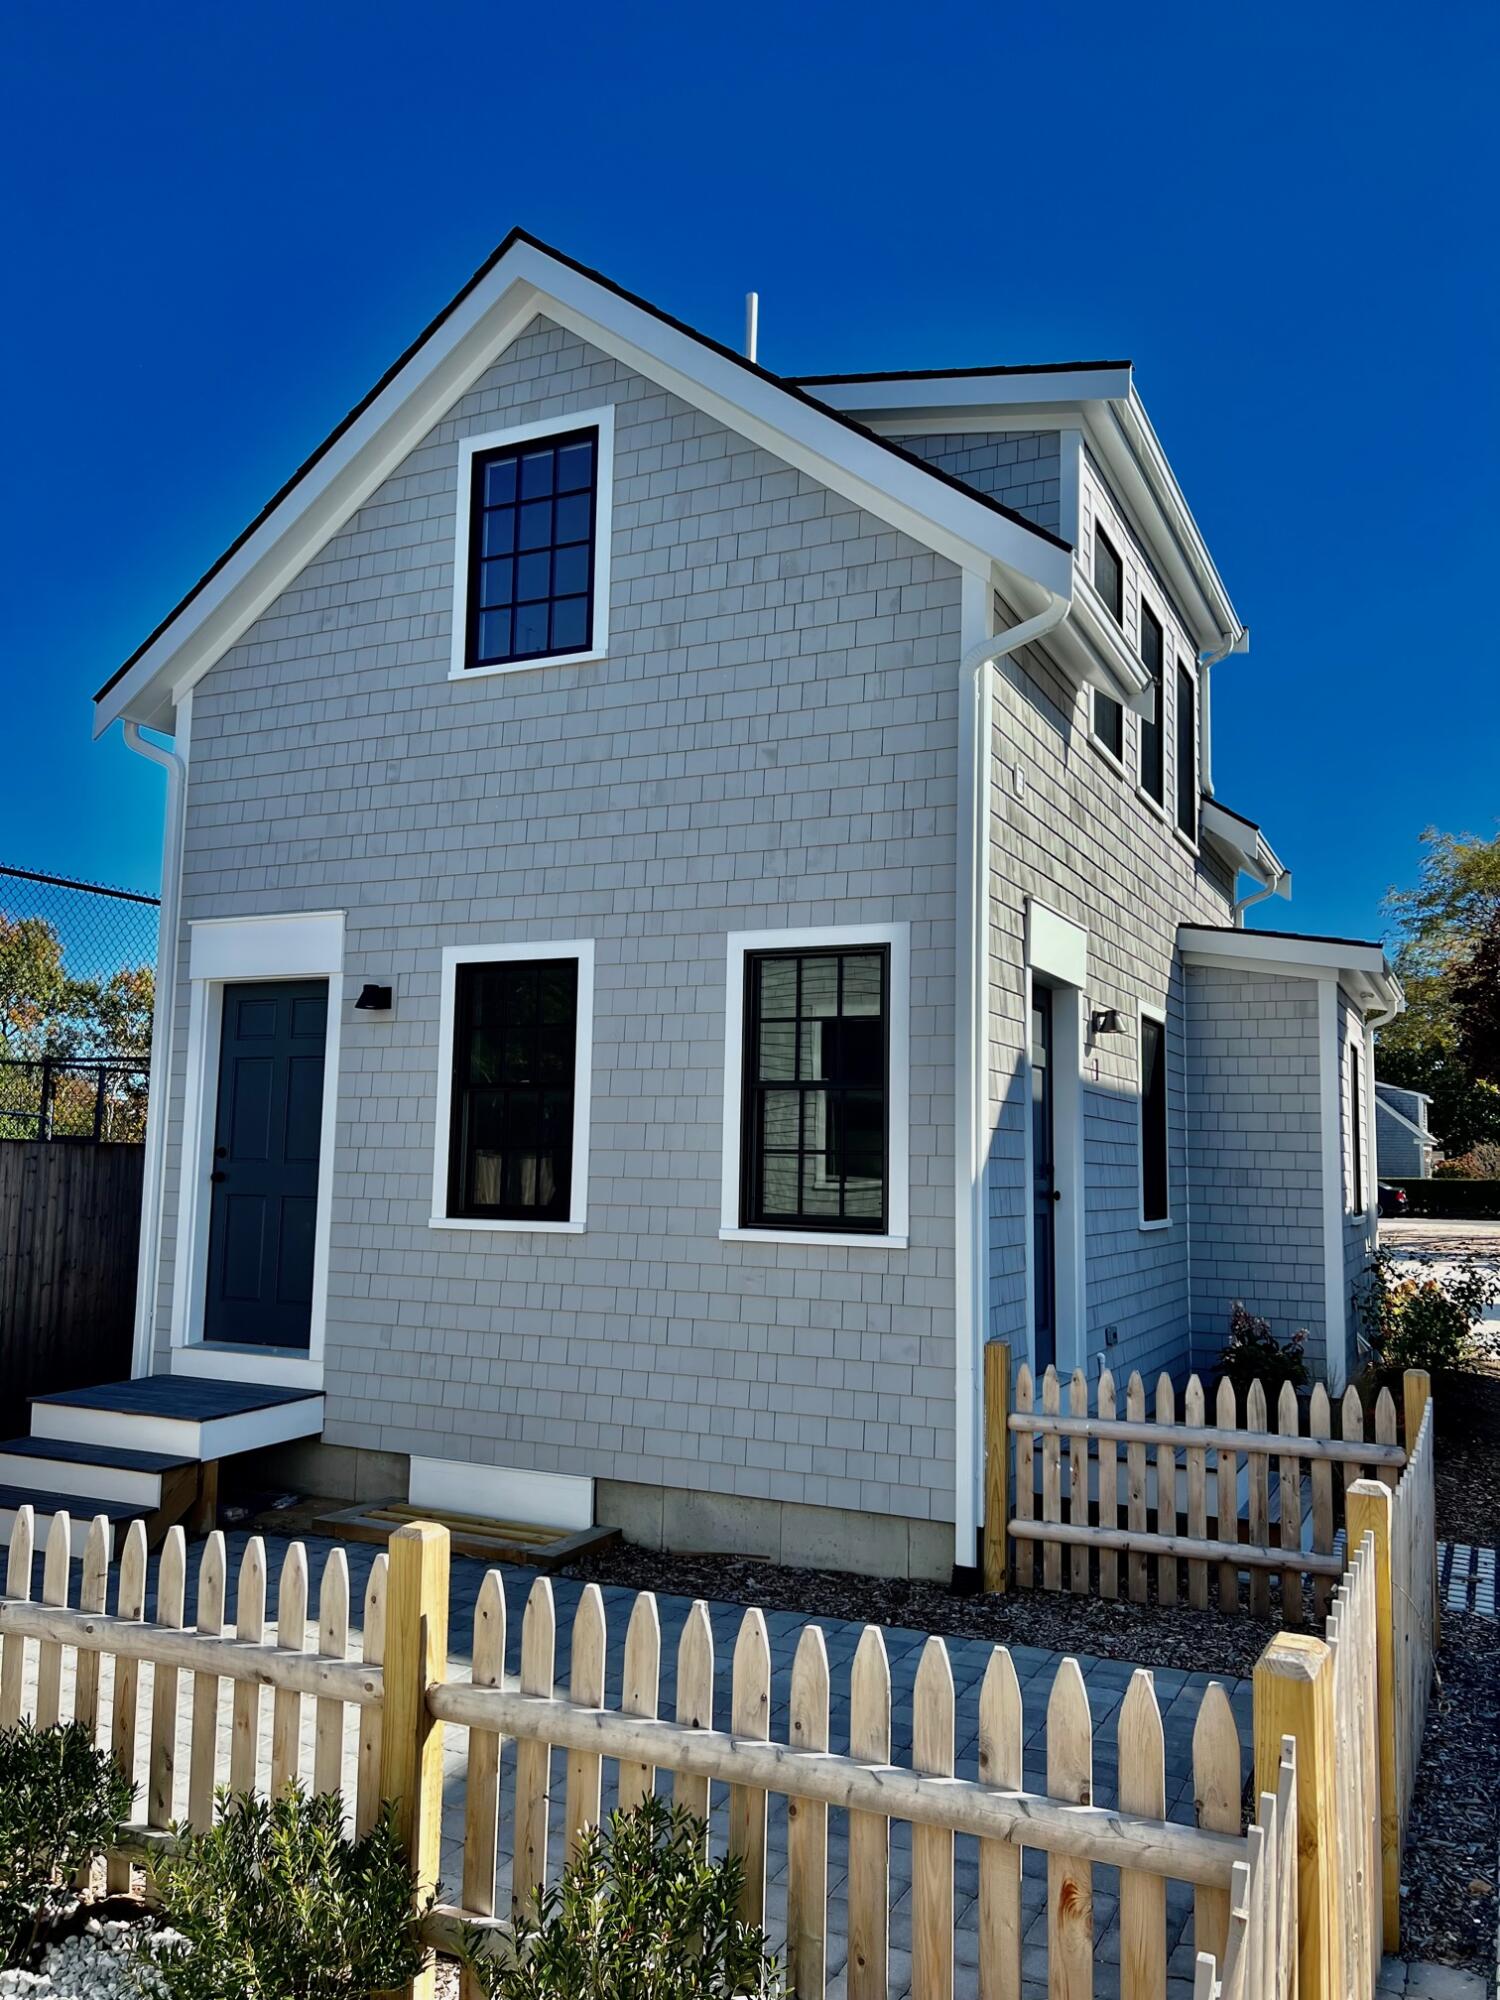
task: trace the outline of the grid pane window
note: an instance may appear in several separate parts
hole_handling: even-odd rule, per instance
[[[884,948],[855,948],[747,956],[747,1041],[743,1125],[742,1223],[746,1226],[882,1232],[886,1225],[888,1173],[888,954]]]
[[[481,1219],[567,1221],[570,1213],[577,1021],[578,963],[571,959],[460,965],[456,970],[453,1100],[449,1170],[449,1215]]]
[[[1124,570],[1119,554],[1107,536],[1095,525],[1093,583],[1119,625],[1123,626],[1124,608]],[[1093,734],[1117,758],[1123,758],[1124,742],[1124,713],[1121,703],[1096,688],[1093,692]]]
[[[594,538],[598,468],[598,432],[593,429],[485,453],[474,460],[471,518],[468,667],[480,667],[588,649],[593,626]]]
[[[1140,655],[1154,686],[1154,716],[1141,719],[1139,745],[1140,765],[1139,780],[1142,787],[1158,804],[1165,803],[1164,749],[1165,733],[1164,633],[1161,623],[1142,602],[1140,609]]]
[[[1164,1221],[1169,1216],[1166,1038],[1164,1024],[1143,1013],[1140,1022],[1140,1086],[1142,1215],[1145,1222]]]

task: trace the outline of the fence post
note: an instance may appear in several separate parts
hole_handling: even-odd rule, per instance
[[[1253,1670],[1253,1702],[1256,1794],[1278,1790],[1283,1736],[1296,1740],[1299,2000],[1344,2000],[1344,1942],[1340,1926],[1334,1747],[1333,1657],[1325,1642],[1309,1636],[1282,1632],[1268,1646]]]
[[[1008,1517],[1010,1453],[1008,1422],[1010,1395],[1010,1344],[993,1340],[984,1346],[985,1471],[985,1513],[983,1535],[983,1586],[987,1592],[1006,1592],[1009,1578]]]
[[[1405,1448],[1410,1458],[1425,1411],[1431,1400],[1431,1377],[1427,1370],[1407,1369],[1403,1376],[1403,1410],[1405,1430]],[[1440,1566],[1437,1556],[1435,1535],[1432,1559],[1433,1590],[1431,1611],[1432,1625],[1432,1644],[1435,1652],[1440,1636],[1441,1606]]]
[[[1380,1835],[1382,1855],[1382,1926],[1385,1951],[1396,1952],[1400,1941],[1400,1825],[1397,1768],[1397,1729],[1391,1543],[1393,1495],[1381,1481],[1362,1479],[1352,1484],[1346,1497],[1347,1544],[1351,1552],[1360,1548],[1368,1531],[1374,1540],[1377,1697],[1376,1702],[1379,1777]]]
[[[412,1871],[414,1897],[425,1898],[435,1891],[439,1871],[442,1797],[442,1724],[431,1717],[426,1700],[428,1687],[446,1676],[450,1541],[448,1528],[432,1523],[412,1523],[390,1537],[382,1705],[380,1798],[394,1804],[396,1830],[406,1847]],[[435,1964],[430,1957],[425,1968],[403,1992],[403,2000],[435,2000]]]

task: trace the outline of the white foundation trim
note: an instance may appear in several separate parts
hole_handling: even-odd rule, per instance
[[[410,1460],[408,1503],[413,1506],[478,1516],[496,1521],[580,1531],[594,1525],[594,1480],[590,1477],[477,1464],[464,1461],[414,1456]]]
[[[904,922],[729,934],[727,938],[720,1240],[868,1248],[906,1248],[909,1230],[910,1136],[910,925]],[[889,1183],[887,1191],[887,1230],[880,1236],[859,1232],[775,1230],[746,1227],[740,1222],[745,960],[749,954],[792,950],[814,952],[824,947],[848,948],[862,945],[883,946],[889,953],[889,1069],[887,1098]]]
[[[326,1323],[343,997],[343,915],[342,911],[203,920],[190,924],[190,993],[176,1249],[172,1303],[170,1371],[226,1380],[249,1380],[315,1389],[321,1386]],[[217,1112],[219,1052],[224,986],[232,981],[326,978],[328,993],[309,1344],[306,1356],[227,1347],[222,1354],[203,1338],[211,1202],[210,1183]]]
[[[594,997],[594,940],[527,940],[445,947],[442,954],[438,1064],[431,1227],[459,1231],[502,1233],[582,1233],[586,1226],[589,1159]],[[569,1215],[562,1221],[451,1217],[448,1213],[449,1156],[452,1104],[457,968],[464,965],[571,958],[577,961],[573,1139]]]
[[[449,676],[451,680],[467,680],[557,666],[576,666],[605,658],[608,640],[614,446],[614,407],[603,406],[465,438],[459,442],[454,565],[454,600]],[[467,667],[471,501],[475,456],[591,428],[597,429],[595,514],[593,537],[593,609],[590,642],[587,649],[475,667]]]

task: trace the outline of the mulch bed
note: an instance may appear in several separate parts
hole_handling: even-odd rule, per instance
[[[1435,1490],[1439,1536],[1446,1539],[1489,1547],[1500,1545],[1500,1366],[1444,1379],[1435,1386],[1436,1422]]]
[[[621,1544],[589,1555],[564,1572],[579,1579],[658,1593],[723,1600],[825,1618],[863,1622],[1128,1662],[1149,1667],[1246,1677],[1281,1621],[1156,1603],[1150,1603],[1109,1602],[1034,1589],[999,1596],[957,1596],[940,1583],[872,1578],[835,1571],[786,1567],[766,1561],[716,1554],[672,1554]]]

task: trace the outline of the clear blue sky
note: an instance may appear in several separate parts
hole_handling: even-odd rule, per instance
[[[6,243],[3,656],[7,713],[0,860],[138,887],[158,882],[161,780],[114,738],[91,745],[89,695],[516,221],[705,330],[737,343],[745,289],[762,292],[762,361],[790,372],[1126,355],[1254,644],[1216,677],[1216,785],[1225,801],[1259,819],[1297,876],[1297,897],[1263,922],[1369,934],[1387,883],[1411,877],[1425,824],[1490,833],[1500,812],[1500,712],[1494,618],[1497,441],[1494,103],[1500,78],[1500,9],[1488,4],[1262,7],[942,4],[728,8],[545,4],[74,8],[17,0],[0,31]]]

